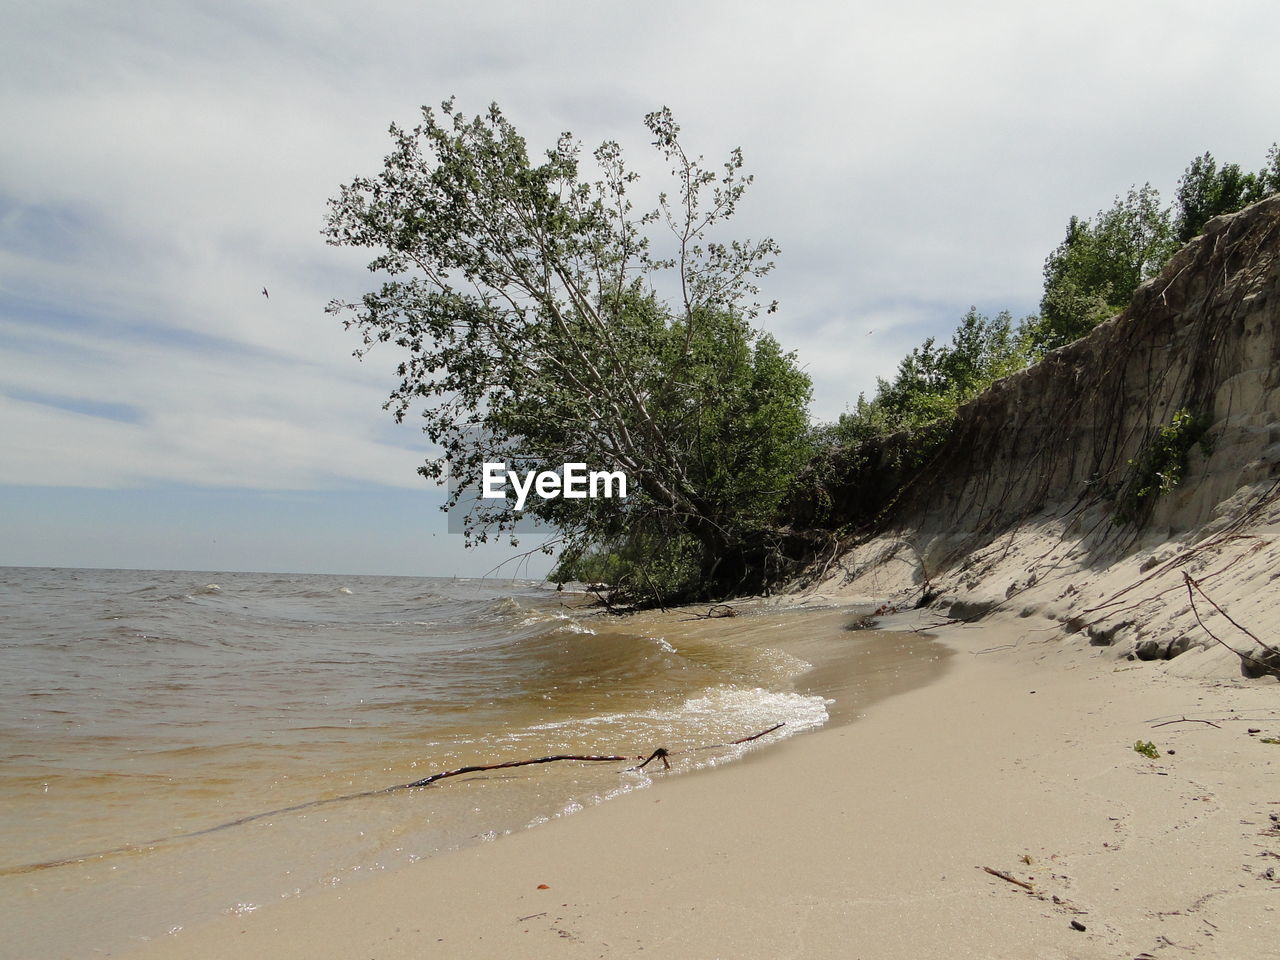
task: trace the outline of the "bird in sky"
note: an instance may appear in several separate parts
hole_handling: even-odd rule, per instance
[[[269,299],[269,294],[267,288],[264,286],[261,292],[263,296]]]

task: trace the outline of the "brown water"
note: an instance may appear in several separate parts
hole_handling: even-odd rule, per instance
[[[610,621],[564,606],[556,594],[534,583],[157,572],[0,569],[0,903],[0,957],[46,958],[126,953],[129,943],[171,934],[220,912],[244,913],[270,902],[401,866],[466,843],[483,842],[644,786],[668,774],[623,763],[559,763],[468,775],[418,789],[378,792],[446,769],[565,753],[646,756],[658,745],[673,751],[674,772],[715,765],[831,720],[849,720],[873,698],[925,681],[940,668],[940,650],[922,637],[849,632],[850,610],[784,612],[748,604],[738,619],[709,621],[657,613]],[[747,746],[701,749],[753,734],[781,721],[786,727]]]

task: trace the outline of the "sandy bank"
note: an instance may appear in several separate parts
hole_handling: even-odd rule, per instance
[[[862,450],[815,504],[832,502],[822,528],[848,528],[843,553],[812,573],[818,590],[886,601],[904,607],[927,603],[940,615],[970,620],[995,610],[1052,619],[1078,641],[1113,647],[1119,656],[1180,660],[1178,672],[1225,676],[1244,669],[1280,672],[1280,651],[1263,648],[1280,632],[1280,195],[1215,220],[1139,290],[1124,312],[1016,374],[999,381],[960,410],[944,442],[915,473],[902,474],[913,460],[891,446]],[[1254,636],[1217,615],[1210,603],[1219,605]],[[1192,597],[1186,577],[1192,577],[1203,591]]]
[[[1048,622],[1027,618],[945,628],[939,637],[957,651],[941,680],[872,705],[858,721],[786,742],[728,768],[676,778],[587,812],[498,842],[447,854],[361,885],[283,902],[146,945],[128,955],[143,958],[360,958],[459,957],[886,958],[1280,957],[1280,823],[1280,747],[1260,740],[1280,736],[1275,679],[1195,679],[1170,673],[1172,662],[1119,662],[1106,649],[1065,643]],[[1131,749],[1137,739],[1154,741],[1161,753],[1154,762]],[[999,869],[1032,885],[1031,892],[981,870]],[[1186,715],[1218,723],[1152,724]]]

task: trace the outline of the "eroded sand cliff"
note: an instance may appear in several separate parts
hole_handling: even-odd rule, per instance
[[[1279,196],[1214,221],[1136,294],[1128,310],[1035,366],[999,382],[960,411],[957,428],[924,470],[822,576],[819,589],[907,607],[925,603],[945,616],[974,620],[995,609],[1049,617],[1065,631],[1142,660],[1177,657],[1177,673],[1265,672],[1280,661],[1239,627],[1274,646],[1280,633],[1280,243]],[[1185,474],[1174,489],[1160,495],[1137,496],[1151,481],[1152,449],[1179,414],[1198,421],[1197,441],[1185,444]],[[833,492],[837,523],[866,508],[837,486]],[[1202,585],[1193,610],[1185,573]]]

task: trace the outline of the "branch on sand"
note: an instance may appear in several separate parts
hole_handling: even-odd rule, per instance
[[[1221,730],[1219,725],[1209,720],[1193,718],[1188,718],[1184,716],[1182,718],[1164,721],[1160,723],[1156,723],[1152,725],[1153,729],[1167,725],[1184,722],[1203,723]]]
[[[1018,879],[1007,873],[985,865],[982,869],[987,873],[1032,892],[1034,892],[1033,886],[1026,882]]]

